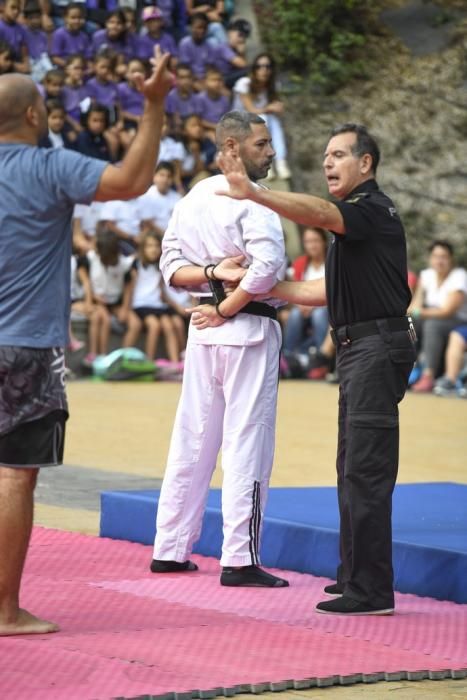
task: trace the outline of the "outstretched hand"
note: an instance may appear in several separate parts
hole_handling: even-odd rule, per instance
[[[146,80],[140,72],[133,77],[137,88],[149,102],[159,102],[164,99],[174,84],[174,76],[168,69],[168,63],[170,58],[170,54],[161,52],[159,45],[155,45],[154,56],[151,60],[152,68],[151,74]]]
[[[239,200],[252,198],[254,194],[255,190],[254,186],[248,176],[245,168],[241,159],[230,154],[220,153],[217,158],[217,164],[227,179],[229,184],[229,191],[216,191],[216,194],[230,197]]]

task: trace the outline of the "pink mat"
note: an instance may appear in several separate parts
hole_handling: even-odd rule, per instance
[[[22,605],[37,614],[60,623],[61,633],[41,636],[0,638],[0,699],[5,700],[99,700],[147,695],[174,698],[206,697],[241,692],[254,692],[379,680],[466,677],[467,662],[467,606],[408,595],[397,595],[397,614],[392,617],[343,617],[314,614],[314,604],[323,598],[322,589],[328,580],[289,571],[290,589],[226,589],[219,585],[219,563],[214,559],[194,557],[200,567],[199,573],[155,576],[148,571],[153,548],[36,527],[27,563],[22,592]]]

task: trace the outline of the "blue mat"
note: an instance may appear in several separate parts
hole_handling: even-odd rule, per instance
[[[394,496],[393,521],[393,543],[395,584],[397,590],[467,604],[467,486],[451,483],[396,485]],[[338,561],[338,515],[336,489],[332,487],[316,488],[271,488],[265,516],[261,554],[264,565],[314,574],[333,578]],[[105,492],[101,494],[101,536],[150,544],[154,541],[158,491],[136,491],[132,492]],[[221,495],[219,490],[210,490],[201,535],[194,552],[220,558],[222,539]]]

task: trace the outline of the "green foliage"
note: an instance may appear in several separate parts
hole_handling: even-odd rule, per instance
[[[379,4],[373,0],[255,0],[254,4],[264,44],[276,59],[280,68],[309,81],[327,92],[332,92],[352,78],[365,76],[365,54],[366,36],[374,27],[375,10]]]

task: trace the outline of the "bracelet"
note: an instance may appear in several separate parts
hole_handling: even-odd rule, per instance
[[[219,307],[223,300],[222,301],[216,304],[215,305],[216,312],[218,315],[220,317],[225,320],[228,320],[233,318],[237,315],[235,314],[231,316],[227,316],[223,314],[221,312]]]
[[[214,274],[213,276],[213,271],[215,267],[215,264],[209,264],[204,267],[204,274],[207,280],[210,280],[215,279]],[[211,277],[209,276],[208,271],[210,268],[211,270]]]

